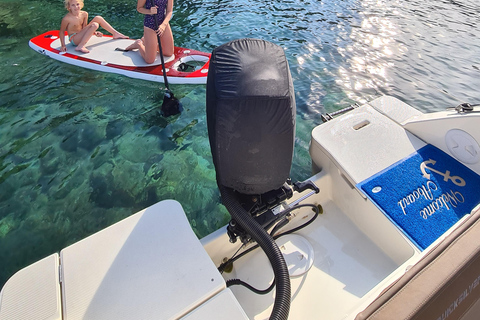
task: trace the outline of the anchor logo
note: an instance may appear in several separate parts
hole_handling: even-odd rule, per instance
[[[437,161],[430,159],[427,161],[425,161],[421,163],[420,168],[423,174],[423,178],[430,179],[430,174],[426,172],[426,168],[427,169],[444,177],[444,181],[446,181],[450,180],[456,185],[462,187],[466,185],[466,183],[464,179],[458,176],[450,176],[450,171],[448,170],[444,173],[427,166],[428,164],[435,165]]]

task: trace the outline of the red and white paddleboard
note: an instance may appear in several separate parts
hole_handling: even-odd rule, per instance
[[[120,51],[135,41],[134,39],[114,39],[108,35],[101,37],[93,36],[88,42],[86,46],[91,52],[83,53],[76,51],[74,46],[69,43],[68,36],[64,36],[67,49],[65,53],[60,51],[61,46],[58,30],[53,30],[32,38],[29,43],[30,47],[36,51],[59,61],[94,70],[120,74],[134,78],[164,83],[161,61],[159,53],[154,63],[148,65],[137,51]],[[211,54],[203,52],[179,47],[175,47],[174,56],[164,58],[168,82],[174,84],[205,84],[207,80],[209,61]]]

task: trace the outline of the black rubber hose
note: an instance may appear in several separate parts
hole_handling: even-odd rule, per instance
[[[232,190],[223,186],[219,186],[223,202],[232,217],[259,245],[262,248],[270,262],[274,273],[276,288],[275,300],[270,320],[287,320],[289,315],[291,299],[291,289],[288,268],[281,252],[275,241],[250,215],[238,202],[235,197]]]
[[[235,285],[241,285],[254,292],[257,294],[259,294],[263,295],[269,293],[275,286],[275,281],[273,281],[271,285],[266,289],[262,290],[255,288],[247,283],[241,280],[237,279],[230,279],[226,281],[227,288],[228,287]]]
[[[315,212],[314,216],[310,220],[303,224],[299,226],[279,234],[270,233],[274,240],[278,239],[279,237],[293,233],[306,227],[315,221],[319,214],[319,209],[316,205],[310,204],[301,204],[292,208],[288,209],[290,213],[290,211],[304,207],[312,207]],[[240,251],[241,247],[235,253],[230,259],[226,261],[221,263],[218,268],[219,272],[223,273],[227,265],[231,264],[240,258],[254,250],[260,246],[257,244],[237,255],[238,251]]]

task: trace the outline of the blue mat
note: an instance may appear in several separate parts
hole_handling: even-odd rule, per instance
[[[431,145],[427,145],[413,154],[359,184],[358,185],[377,206],[421,249],[426,248],[461,218],[470,212],[480,201],[480,176],[444,152]]]

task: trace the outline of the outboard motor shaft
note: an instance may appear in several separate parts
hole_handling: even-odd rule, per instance
[[[274,240],[240,203],[239,199],[244,195],[259,195],[270,194],[275,190],[280,190],[289,177],[293,153],[295,129],[295,102],[293,84],[287,60],[282,48],[267,41],[252,39],[239,39],[220,46],[212,52],[207,83],[207,121],[210,143],[217,179],[223,202],[235,222],[262,247],[270,261],[274,271],[276,286],[275,302],[270,319],[288,319],[291,295],[289,274],[283,256]]]

